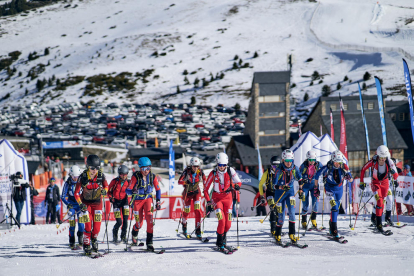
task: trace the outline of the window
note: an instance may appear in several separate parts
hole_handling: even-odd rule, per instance
[[[258,134],[260,136],[265,134],[264,131],[259,131]]]
[[[283,134],[281,135],[285,134],[285,130],[281,130],[280,129],[279,134]]]
[[[348,104],[343,104],[344,109],[345,111],[348,110]]]
[[[336,105],[337,104],[332,104],[331,103],[330,108],[332,111],[336,111],[337,110]]]
[[[390,113],[390,117],[392,121],[396,121],[397,119],[396,117],[396,113]]]
[[[357,110],[361,110],[361,106],[358,102],[357,106]]]
[[[258,99],[259,103],[268,102],[279,102],[283,99],[280,98],[282,97],[278,95],[273,95],[269,96],[259,96]]]
[[[374,103],[370,102],[372,103],[368,103],[368,109],[370,110],[374,109]]]
[[[405,117],[405,113],[399,113],[399,121],[404,121]]]

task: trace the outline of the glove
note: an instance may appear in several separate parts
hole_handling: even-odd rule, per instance
[[[399,184],[397,180],[393,180],[394,187],[397,188],[399,187]]]
[[[83,211],[87,211],[87,206],[83,203],[82,203],[79,205],[81,210]]]
[[[314,188],[314,196],[317,198],[321,197],[320,196],[320,190],[318,188]]]
[[[254,209],[254,207],[251,207],[251,211],[255,210]]]
[[[302,186],[308,183],[308,179],[306,178],[305,178],[301,180],[299,185]]]
[[[361,190],[365,190],[366,186],[366,183],[362,182],[359,184],[359,187]]]
[[[275,210],[276,206],[276,204],[271,204],[273,205],[269,205],[270,210],[273,211]]]
[[[286,191],[290,190],[290,186],[288,185],[283,185],[282,187],[284,191]]]
[[[67,206],[67,210],[68,208],[69,210],[73,208],[73,205],[72,204],[68,204]]]
[[[378,194],[374,194],[376,195],[374,196],[377,201],[381,198],[380,197]]]
[[[106,196],[107,195],[107,191],[105,189],[101,189],[101,195]]]
[[[160,210],[161,208],[160,200],[158,198],[156,201],[156,210]]]
[[[299,199],[302,199],[304,195],[302,186],[299,186],[298,195],[299,195]]]
[[[110,201],[111,203],[115,203],[115,201],[114,197],[110,197]]]
[[[262,195],[260,198],[260,204],[266,204],[266,201],[264,197]]]
[[[211,200],[207,202],[207,207],[209,208],[213,208],[213,203],[211,201]]]
[[[348,174],[346,174],[345,177],[346,180],[348,180],[352,179],[352,176]]]
[[[238,191],[240,190],[240,186],[237,184],[235,184],[234,188],[237,192]]]

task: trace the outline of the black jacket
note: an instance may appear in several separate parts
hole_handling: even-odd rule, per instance
[[[50,184],[47,188],[46,192],[46,196],[45,198],[46,202],[50,203],[54,203],[56,204],[58,203],[60,199],[60,195],[59,188],[57,185],[54,185],[52,189],[52,187]]]
[[[38,196],[39,194],[39,193],[34,187],[30,187],[30,199],[33,200],[33,196]]]
[[[13,194],[13,198],[15,201],[26,200],[26,188],[31,187],[27,184],[22,184],[21,187],[16,187],[12,189],[14,189]]]

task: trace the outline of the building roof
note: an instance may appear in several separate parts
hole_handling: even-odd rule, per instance
[[[235,144],[237,150],[241,159],[241,163],[245,166],[258,166],[258,158],[257,151],[254,147],[251,139],[249,135],[242,135],[240,136],[233,136],[233,140]],[[281,152],[282,152],[281,148],[261,148],[260,151],[262,165],[267,166],[271,157],[276,155],[281,156]]]
[[[129,149],[129,154],[131,158],[135,158],[136,159],[142,157],[146,157],[156,159],[168,159],[169,157],[169,148],[133,148]],[[176,155],[175,157],[178,158],[183,154],[183,149],[180,147],[173,147],[174,150]],[[180,156],[176,156],[179,154]]]
[[[352,113],[348,115],[345,111],[345,118],[347,129],[347,145],[348,151],[361,151],[366,150],[366,137],[361,114]],[[378,113],[365,113],[367,123],[370,146],[371,150],[376,150],[378,146],[383,144],[382,132],[381,127],[380,117]],[[408,148],[404,140],[388,115],[387,113],[385,117],[387,133],[387,138],[388,148],[393,149],[406,149]],[[334,126],[334,138],[335,142],[339,147],[340,137],[340,113],[333,114]],[[324,124],[327,129],[330,130],[330,118],[329,114],[324,116],[321,116]]]
[[[265,72],[255,72],[254,75],[253,79],[253,83],[290,83],[290,71],[267,71]]]

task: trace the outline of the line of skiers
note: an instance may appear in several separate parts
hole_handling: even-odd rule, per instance
[[[78,221],[78,242],[87,254],[98,251],[97,239],[101,226],[103,211],[102,197],[107,196],[112,204],[116,222],[112,231],[114,242],[118,242],[118,232],[121,227],[120,241],[126,241],[128,219],[132,211],[135,221],[132,231],[132,245],[138,245],[138,233],[143,224],[144,216],[147,223],[147,236],[146,241],[147,249],[153,251],[153,211],[161,209],[161,192],[157,178],[151,171],[151,160],[146,157],[140,158],[138,162],[140,169],[134,173],[129,182],[128,178],[129,169],[124,165],[118,167],[118,176],[108,184],[105,176],[100,169],[100,158],[96,155],[89,155],[86,160],[87,169],[82,172],[75,164],[70,170],[69,177],[63,187],[62,200],[67,206],[70,219],[69,240],[72,249],[76,246],[75,237],[76,217]],[[342,154],[339,150],[333,152],[328,162],[324,167],[317,159],[317,154],[313,149],[307,152],[306,159],[299,168],[294,163],[294,153],[289,149],[282,151],[282,158],[272,157],[270,161],[270,168],[265,171],[259,183],[259,195],[254,205],[270,206],[270,230],[276,241],[281,244],[281,233],[285,218],[285,207],[289,216],[289,237],[292,243],[297,243],[295,232],[295,198],[294,181],[298,181],[299,187],[297,194],[304,203],[301,212],[303,229],[307,229],[307,214],[311,202],[311,228],[317,229],[316,217],[318,210],[318,200],[320,196],[318,181],[321,175],[324,183],[324,191],[331,206],[331,212],[329,224],[329,232],[335,239],[339,239],[337,220],[343,192],[343,184],[345,180],[352,182],[353,178]],[[218,221],[216,245],[219,251],[228,252],[236,249],[227,245],[226,233],[231,229],[234,193],[239,193],[241,182],[235,170],[228,166],[228,157],[224,152],[216,155],[217,166],[211,171],[207,178],[200,167],[200,160],[194,157],[177,182],[184,186],[183,197],[184,205],[181,222],[184,235],[187,235],[187,219],[192,208],[195,212],[195,230],[197,238],[201,240],[201,220],[203,213],[201,206],[202,195],[199,183],[203,182],[204,196],[207,202],[207,216],[213,209]],[[394,186],[398,175],[395,164],[390,158],[388,147],[380,146],[377,150],[377,154],[362,167],[360,188],[364,189],[367,185],[363,181],[364,174],[367,169],[372,168],[372,187],[377,203],[375,210],[377,231],[382,232],[382,213],[385,198],[391,196],[388,177],[392,176]],[[154,206],[152,194],[155,190],[156,205]],[[387,207],[386,221],[390,220]]]

